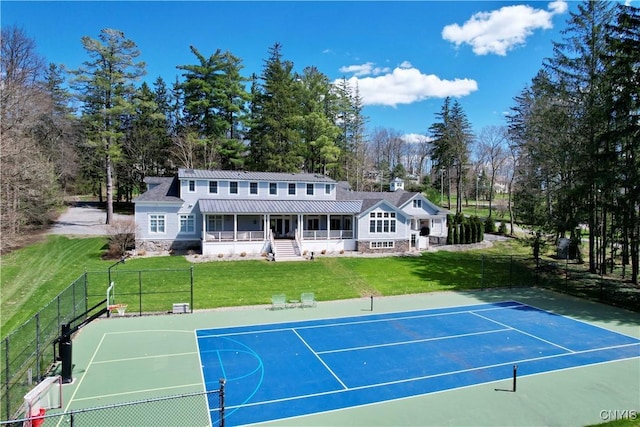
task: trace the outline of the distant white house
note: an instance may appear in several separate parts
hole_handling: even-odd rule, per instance
[[[404,191],[402,180],[392,180],[391,185],[395,191],[381,192],[352,192],[346,182],[337,182],[323,175],[316,174],[180,169],[173,178],[149,177],[144,180],[148,186],[147,191],[135,199],[136,247],[150,252],[171,250],[182,251],[190,249],[209,256],[275,253],[277,258],[284,259],[322,252],[337,253],[342,251],[373,252],[401,252],[424,250],[431,244],[445,242],[447,230],[446,217],[448,212],[429,201],[421,193]]]

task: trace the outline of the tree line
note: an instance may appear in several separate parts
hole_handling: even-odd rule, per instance
[[[107,224],[111,221],[114,200],[129,201],[144,188],[144,176],[171,176],[179,167],[317,173],[348,181],[355,190],[384,191],[392,177],[414,176],[432,201],[441,197],[443,204],[460,215],[464,200],[482,198],[488,202],[490,218],[498,185],[507,194],[512,234],[516,220],[557,237],[570,236],[577,246],[587,229],[589,269],[602,273],[620,256],[624,266],[631,265],[630,276],[637,284],[639,223],[638,176],[640,58],[639,9],[602,1],[584,1],[571,13],[561,40],[553,43],[553,56],[547,59],[529,85],[516,95],[505,126],[488,127],[475,134],[459,100],[446,98],[431,123],[425,116],[425,134],[419,143],[408,143],[398,131],[385,128],[370,129],[359,90],[344,78],[335,83],[313,65],[297,72],[277,42],[269,48],[260,74],[243,75],[242,59],[220,49],[207,56],[192,45],[193,63],[176,66],[182,76],[171,83],[159,77],[151,84],[140,82],[146,71],[136,44],[117,29],[103,29],[97,38],[83,37],[81,41],[88,58],[77,70],[46,63],[37,53],[35,42],[18,27],[2,27],[1,89],[1,213],[4,249],[14,236],[47,223],[64,194],[92,194],[107,202]]]

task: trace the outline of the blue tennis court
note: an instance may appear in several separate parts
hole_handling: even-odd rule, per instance
[[[575,367],[640,357],[640,340],[514,301],[496,303],[296,322],[197,330],[196,334],[206,390],[217,390],[221,378],[226,379],[225,419],[226,425],[244,425],[398,399],[511,378],[515,364],[519,377]],[[208,402],[212,423],[219,423],[219,401]]]

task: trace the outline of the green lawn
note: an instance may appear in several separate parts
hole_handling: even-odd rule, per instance
[[[515,243],[503,244],[490,250],[457,252],[434,252],[415,257],[395,257],[373,258],[340,256],[334,257],[318,257],[312,262],[280,262],[272,263],[261,260],[233,261],[215,261],[193,264],[195,309],[260,304],[268,304],[273,293],[284,293],[293,298],[306,291],[314,292],[318,300],[333,300],[372,295],[393,295],[453,289],[479,288],[482,284],[482,254],[527,254],[529,250]],[[4,337],[31,317],[86,271],[90,272],[89,294],[103,295],[107,282],[107,269],[114,264],[114,260],[102,260],[101,256],[106,248],[106,238],[71,239],[61,236],[49,236],[46,240],[0,258],[1,271],[0,284],[2,335]],[[112,274],[119,284],[121,293],[126,281],[133,287],[137,287],[137,271],[144,270],[144,292],[157,291],[173,280],[169,269],[179,270],[179,281],[188,283],[189,262],[182,255],[131,259],[112,269]],[[493,284],[508,280],[505,275],[512,274],[508,265],[501,265],[506,261],[502,257],[500,262],[484,266],[485,275],[491,271],[504,277],[493,276]],[[156,298],[158,307],[170,307],[170,303],[175,302],[175,295],[169,294]],[[147,297],[145,311],[153,302]]]

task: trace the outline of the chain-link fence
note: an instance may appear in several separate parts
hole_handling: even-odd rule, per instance
[[[60,332],[60,325],[69,321],[87,310],[87,277],[84,273],[34,316],[0,342],[1,372],[2,382],[0,392],[2,407],[0,413],[3,419],[9,419],[18,409],[22,403],[23,396],[38,382],[54,361],[55,349],[53,342]]]
[[[629,282],[620,266],[604,275],[589,273],[586,265],[575,260],[542,258],[537,263],[533,257],[518,256],[483,255],[468,258],[463,272],[449,272],[456,281],[457,289],[478,288],[482,289],[520,287],[537,287],[547,289],[620,307],[635,311],[640,311],[640,287]],[[427,279],[430,274],[427,270],[424,274]]]
[[[9,421],[0,421],[0,426],[16,427],[30,426],[89,427],[120,426],[152,426],[156,427],[195,426],[217,426],[224,427],[224,383],[221,381],[221,387],[216,390],[169,396],[156,398],[63,412],[52,410],[48,411],[43,416],[30,419],[25,418]]]
[[[0,342],[1,383],[0,388],[0,419],[11,419],[19,411],[24,396],[36,383],[40,381],[54,362],[57,356],[54,341],[60,336],[61,326],[70,322],[81,323],[89,315],[88,310],[106,299],[106,290],[110,281],[114,283],[115,302],[127,305],[129,314],[167,312],[171,310],[173,303],[188,303],[189,311],[193,311],[193,267],[184,269],[126,270],[114,268],[100,272],[85,272],[39,312]]]
[[[174,303],[181,303],[189,306],[189,313],[193,310],[194,303],[193,298],[193,267],[182,269],[166,269],[128,270],[120,268],[113,268],[108,273],[102,272],[88,272],[89,292],[88,297],[91,304],[105,298],[109,283],[113,283],[112,294],[113,299],[110,303],[127,306],[125,313],[141,315],[145,313],[166,313],[172,310]]]

